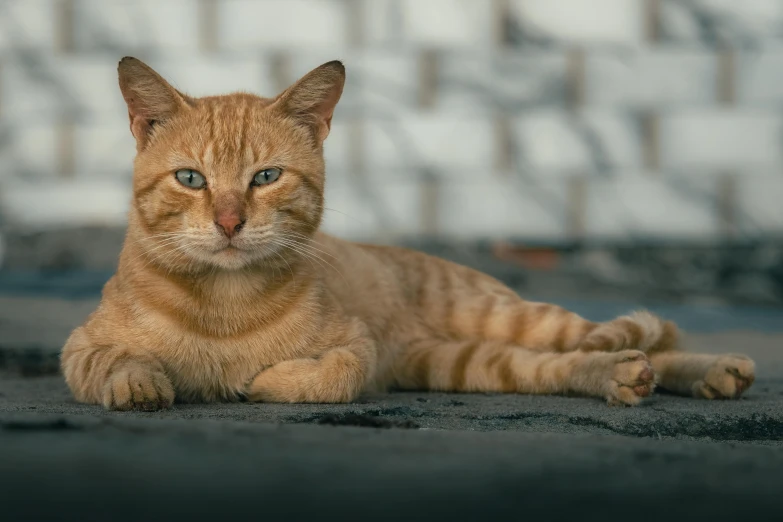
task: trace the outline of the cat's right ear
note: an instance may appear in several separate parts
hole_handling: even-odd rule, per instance
[[[118,68],[119,86],[128,108],[131,131],[137,143],[137,150],[141,150],[147,142],[151,131],[154,125],[164,122],[188,104],[188,99],[175,89],[150,67],[138,59],[131,57],[124,57],[119,63]]]

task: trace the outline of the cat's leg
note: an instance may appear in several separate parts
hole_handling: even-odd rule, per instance
[[[677,327],[672,323],[661,319],[646,311],[637,312],[602,323],[590,321],[557,305],[523,300],[517,294],[495,279],[468,268],[438,260],[433,263],[421,263],[422,274],[409,274],[408,279],[416,281],[423,286],[416,299],[423,319],[428,326],[442,336],[461,339],[489,340],[518,345],[535,350],[563,352],[579,349],[587,351],[614,351],[632,349],[648,352],[670,350],[677,344]]]
[[[645,397],[651,394],[654,387],[654,374],[651,364],[643,352],[632,350],[613,352],[593,352],[573,351],[565,353],[544,352],[477,341],[454,342],[432,339],[411,343],[400,356],[395,367],[395,384],[402,389],[422,389],[467,392],[500,392],[530,394],[568,394],[603,397],[611,404],[636,405]]]
[[[376,363],[376,347],[374,341],[361,328],[352,335],[346,336],[338,342],[329,341],[318,357],[293,359],[280,362],[264,370],[253,379],[247,390],[247,396],[251,401],[294,403],[339,403],[352,401],[364,390],[373,377]]]
[[[661,387],[678,394],[710,399],[719,398],[737,398],[751,386],[754,380],[754,363],[747,356],[732,354],[721,355],[685,353],[679,350],[679,330],[673,322],[665,321],[646,311],[640,311],[602,323],[593,323],[555,305],[509,300],[496,311],[498,316],[486,318],[483,329],[461,332],[485,335],[489,339],[496,339],[540,350],[561,352],[576,350],[588,352],[616,352],[630,349],[643,351],[649,357]],[[521,325],[515,330],[513,324]]]
[[[659,385],[663,388],[674,393],[706,399],[736,399],[752,385],[755,379],[755,364],[749,357],[738,354],[695,354],[674,351],[652,354],[650,358],[656,373]]]
[[[153,356],[142,351],[123,347],[95,345],[89,338],[83,327],[79,327],[73,332],[64,346],[61,359],[61,365],[67,383],[76,399],[81,402],[102,404],[108,409],[122,410],[139,409],[147,411],[170,407],[173,402],[175,395],[173,387],[160,362]]]

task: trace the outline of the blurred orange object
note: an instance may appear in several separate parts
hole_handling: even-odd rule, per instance
[[[553,270],[557,268],[561,258],[561,254],[556,250],[552,248],[540,247],[527,247],[523,245],[514,245],[504,242],[498,242],[493,245],[493,254],[499,259],[520,265],[531,270]]]

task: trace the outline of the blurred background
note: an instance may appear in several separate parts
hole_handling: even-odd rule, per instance
[[[781,306],[783,294],[783,0],[0,0],[0,234],[3,238],[0,292],[94,296],[114,269],[128,209],[134,147],[116,77],[116,64],[124,54],[142,58],[182,91],[196,96],[246,90],[271,97],[316,65],[335,58],[345,61],[349,78],[327,142],[326,230],[343,238],[414,246],[488,271],[532,298]]]

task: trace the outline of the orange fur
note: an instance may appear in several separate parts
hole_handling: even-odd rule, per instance
[[[120,88],[128,105],[131,130],[138,144],[128,230],[117,273],[107,282],[99,308],[70,336],[62,352],[62,366],[68,384],[77,399],[116,409],[168,407],[174,401],[216,401],[347,402],[364,391],[390,388],[573,394],[602,397],[611,403],[633,405],[652,392],[656,382],[677,393],[708,398],[738,397],[753,381],[753,362],[742,356],[691,355],[678,351],[676,326],[643,311],[599,325],[551,304],[527,302],[493,278],[462,266],[406,249],[354,244],[318,232],[323,208],[324,169],[323,146],[345,78],[340,62],[325,63],[272,100],[243,93],[197,99],[178,92],[149,67],[134,58],[124,58],[119,65]],[[175,173],[183,168],[202,174],[206,186],[191,188],[177,180]],[[269,184],[252,184],[255,173],[278,168],[283,174]]]

